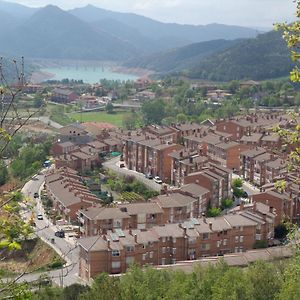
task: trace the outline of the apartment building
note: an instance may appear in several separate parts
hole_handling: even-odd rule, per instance
[[[252,195],[252,201],[255,205],[255,203],[262,203],[269,206],[273,209],[275,209],[276,214],[275,221],[275,226],[286,220],[294,221],[294,215],[295,217],[294,210],[296,207],[295,203],[299,202],[298,197],[294,197],[291,192],[282,192],[282,193],[275,189],[271,189],[273,190],[268,190],[258,194]]]
[[[140,203],[132,203],[120,204],[115,207],[104,207],[100,205],[78,210],[78,218],[80,226],[80,231],[83,236],[89,236],[103,234],[109,230],[113,230],[117,228],[123,229],[147,229],[157,225],[165,224],[164,217],[164,211],[156,202],[142,202]]]
[[[288,128],[293,125],[291,123],[292,119],[290,115],[281,115],[277,113],[266,114],[262,113],[263,114],[250,114],[246,116],[229,119],[221,120],[216,121],[216,130],[227,133],[232,134],[234,140],[238,141],[244,136],[248,136],[254,133],[261,133],[265,135],[262,137],[261,142],[263,143],[264,141],[270,146],[269,142],[274,143],[280,142],[279,140],[275,140],[276,136],[279,137],[274,133],[272,133],[274,127],[279,126],[284,128]]]
[[[175,151],[183,149],[183,146],[177,144],[167,143],[162,142],[162,140],[154,137],[155,136],[143,135],[139,134],[133,135],[130,134],[127,138],[124,138],[124,144],[123,154],[124,160],[128,169],[137,171],[141,173],[147,174],[151,174],[154,176],[158,176],[165,182],[170,182],[171,178],[171,170],[172,160],[169,154]]]
[[[159,139],[164,143],[175,143],[175,145],[178,141],[178,131],[176,128],[165,126],[154,125],[151,125],[144,127],[143,130],[144,133],[152,135]]]
[[[224,199],[230,198],[232,194],[231,189],[231,179],[232,175],[231,171],[225,169],[219,166],[212,164],[209,168],[199,172],[191,173],[183,179],[185,184],[195,183],[200,185],[210,191],[210,199],[209,204],[214,207],[218,207],[221,205],[221,201]]]
[[[240,175],[246,180],[251,182],[255,181],[254,180],[255,158],[261,155],[263,155],[267,153],[265,149],[258,147],[254,147],[256,148],[246,150],[246,151],[241,152],[240,157],[241,162],[240,165],[241,165],[240,170]]]
[[[163,220],[162,224],[183,222],[191,218],[198,217],[202,214],[201,207],[204,204],[201,202],[207,203],[208,201],[209,193],[206,193],[201,196],[201,199],[193,197],[187,195],[187,193],[184,194],[179,191],[176,191],[158,196],[154,199],[152,199],[152,202],[157,203],[163,211]]]
[[[89,280],[102,272],[106,272],[110,274],[114,274],[126,272],[127,268],[134,262],[142,266],[149,265],[158,265],[175,264],[181,261],[198,259],[207,256],[211,256],[222,255],[226,253],[243,252],[253,248],[256,242],[264,240],[268,243],[273,239],[274,222],[275,214],[257,209],[249,208],[228,215],[216,218],[194,218],[189,221],[177,224],[168,224],[160,226],[155,226],[148,230],[123,230],[117,229],[106,234],[84,238],[78,241],[79,249],[79,276],[84,280]]]
[[[207,155],[213,160],[217,162],[222,166],[230,169],[236,172],[240,172],[240,154],[244,151],[250,148],[248,145],[242,144],[232,141],[227,141],[229,142],[210,143],[208,144],[207,151]]]
[[[54,102],[67,104],[68,103],[76,101],[79,97],[76,93],[68,89],[57,88],[53,90],[51,94],[51,100]]]
[[[77,212],[78,210],[87,208],[94,205],[94,204],[99,203],[99,199],[95,196],[85,187],[77,174],[77,172],[68,168],[62,168],[57,170],[51,170],[50,173],[45,176],[45,187],[47,195],[53,204],[53,208],[57,215],[61,216],[61,218],[66,220],[69,222],[76,222],[77,218]]]
[[[186,150],[183,150],[174,152],[168,155],[171,157],[171,181],[172,185],[180,187],[184,181],[184,177],[190,174],[203,169],[207,164],[209,160],[207,156],[200,156],[197,152],[193,152]]]
[[[264,148],[256,147],[256,148],[242,152],[240,157],[241,161],[241,176],[245,179],[261,187],[266,184],[273,182],[276,178],[285,174],[286,170],[287,164],[283,158],[276,155],[271,152],[267,152]]]

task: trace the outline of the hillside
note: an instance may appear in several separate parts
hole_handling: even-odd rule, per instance
[[[259,35],[257,38],[244,40],[229,48],[211,56],[197,63],[184,74],[191,78],[195,78],[208,79],[218,81],[225,81],[245,79],[263,80],[265,79],[276,78],[288,75],[293,66],[289,52],[280,32],[271,31],[271,32]]]
[[[213,40],[215,41],[210,41],[198,43],[193,44],[179,48],[175,48],[164,52],[151,55],[147,56],[138,57],[131,60],[125,63],[125,66],[129,67],[149,69],[149,70],[153,70],[161,74],[177,71],[187,70],[192,67],[198,62],[211,55],[217,52],[225,49],[235,45],[239,41],[219,40]]]
[[[126,25],[137,30],[146,37],[155,40],[161,40],[165,38],[177,40],[178,45],[182,43],[186,45],[188,40],[190,43],[219,39],[233,39],[245,37],[253,37],[257,35],[257,30],[244,27],[219,24],[199,25],[184,25],[173,23],[164,23],[142,16],[131,13],[120,13],[102,9],[91,5],[88,5],[84,7],[71,10],[70,13],[87,22],[94,22],[109,18],[120,22]]]
[[[125,61],[134,57],[147,55],[204,41],[219,39],[233,40],[237,38],[245,38],[257,36],[257,30],[238,26],[231,26],[219,24],[199,25],[185,25],[161,22],[142,16],[131,13],[123,13],[106,10],[91,5],[66,11],[51,5],[41,8],[32,8],[21,5],[0,0],[0,17],[1,21],[0,36],[1,40],[0,53],[12,56],[23,56],[33,58],[68,59]]]
[[[98,30],[94,30],[91,26],[57,7],[50,5],[39,10],[21,25],[16,28],[6,32],[1,37],[2,42],[0,48],[0,52],[9,53],[15,56],[22,55],[26,57],[52,58],[87,59],[108,60],[122,60],[136,54],[137,52],[133,45],[131,45],[126,42],[103,31]]]

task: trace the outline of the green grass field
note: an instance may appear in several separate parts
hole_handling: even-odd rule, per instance
[[[131,113],[124,111],[117,111],[112,114],[109,114],[105,112],[95,112],[81,113],[83,114],[77,113],[69,114],[69,117],[73,119],[74,121],[91,122],[104,122],[113,124],[119,127],[122,127],[123,123],[123,117]]]

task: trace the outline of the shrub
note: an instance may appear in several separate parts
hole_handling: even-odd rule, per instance
[[[216,207],[212,207],[214,208],[210,208],[208,211],[207,216],[210,217],[216,217],[220,215],[221,213],[221,209]]]

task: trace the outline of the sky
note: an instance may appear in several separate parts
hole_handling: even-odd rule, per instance
[[[132,12],[165,22],[174,22],[182,24],[203,24],[216,23],[237,25],[260,28],[271,28],[275,22],[291,21],[295,19],[295,3],[291,0],[13,0],[8,2],[15,2],[29,6],[36,7],[40,7],[49,4],[57,5],[63,9],[70,9],[76,7],[81,7],[90,4],[106,9],[122,12]]]

